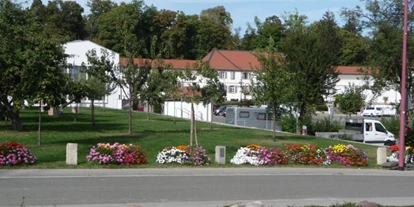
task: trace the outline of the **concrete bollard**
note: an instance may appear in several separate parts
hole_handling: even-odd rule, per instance
[[[66,164],[69,165],[77,165],[77,150],[78,144],[76,143],[68,143],[66,149]]]
[[[215,149],[215,162],[219,164],[225,164],[226,148],[225,146],[216,146]]]
[[[386,162],[387,152],[387,148],[385,147],[378,147],[377,150],[377,165],[381,165],[385,163]]]

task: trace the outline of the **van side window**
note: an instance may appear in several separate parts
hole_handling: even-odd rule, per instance
[[[365,131],[372,131],[372,123],[367,123],[365,125],[366,127]]]
[[[387,130],[379,123],[375,123],[375,125],[376,131],[380,132],[387,133]]]
[[[257,116],[257,120],[265,120],[266,118],[266,114],[264,113],[258,113]]]
[[[249,118],[250,117],[250,113],[247,111],[241,111],[239,114],[239,118]]]

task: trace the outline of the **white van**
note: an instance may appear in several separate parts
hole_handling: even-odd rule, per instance
[[[396,114],[396,108],[390,105],[372,105],[374,106],[369,106],[365,107],[361,114],[361,116],[379,116],[377,117],[386,116],[392,116]]]

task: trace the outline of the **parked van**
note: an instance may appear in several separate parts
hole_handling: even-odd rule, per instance
[[[369,106],[365,107],[361,114],[361,116],[371,116],[371,117],[375,116],[379,117],[384,116],[392,116],[396,114],[396,110],[394,106],[388,105],[372,105],[374,106]]]
[[[386,129],[382,123],[378,120],[364,119],[359,120],[348,120],[345,124],[345,130],[339,130],[339,132],[316,132],[315,135],[320,137],[335,138],[343,139],[349,136],[353,141],[357,141],[367,143],[380,143],[386,146],[396,145],[396,141],[394,135]]]
[[[252,107],[227,107],[226,112],[226,123],[241,126],[252,127],[271,130],[273,129],[273,122],[272,118],[273,114],[269,112],[268,112],[266,108]],[[276,126],[276,130],[281,130],[280,126]],[[277,120],[280,119],[280,115],[276,117]]]

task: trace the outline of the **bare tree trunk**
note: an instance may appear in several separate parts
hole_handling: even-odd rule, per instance
[[[41,122],[42,118],[41,120],[42,116],[41,111],[42,105],[41,101],[39,101],[39,105],[38,116],[38,146],[42,145],[41,144]]]
[[[191,119],[190,134],[190,145],[192,148],[193,144],[193,140],[194,128],[194,111],[193,102],[191,102]]]
[[[272,117],[273,123],[272,135],[274,143],[276,140],[276,117],[277,109],[274,107],[279,107],[274,105],[273,108],[273,113]]]
[[[78,121],[77,120],[78,108],[78,103],[76,103],[75,108],[75,113],[74,122]]]
[[[176,109],[175,102],[176,102],[174,98],[174,124],[176,124]]]
[[[147,100],[147,120],[150,120],[150,113],[149,106],[150,108],[149,100]]]
[[[210,105],[211,103],[210,108],[210,130],[214,129],[213,128],[213,105],[211,102]]]
[[[128,125],[129,128],[128,133],[131,137],[132,135],[132,106],[133,108],[132,103],[133,105],[132,101],[132,97],[133,99],[132,94],[133,96],[132,91],[132,87],[130,84],[129,89],[130,93],[129,98],[129,118],[128,122],[129,120]]]
[[[195,144],[197,148],[198,146],[198,141],[197,132],[196,121],[194,118],[194,130]]]
[[[18,131],[22,131],[23,130],[22,123],[19,116],[19,111],[15,111],[15,107],[14,109],[13,106],[11,106],[6,98],[1,100],[0,105],[1,111],[3,115],[5,118],[5,124],[7,124],[7,121],[10,120],[13,128],[14,129]]]
[[[91,122],[92,126],[95,126],[94,111],[95,110],[94,103],[94,99],[91,99]]]

